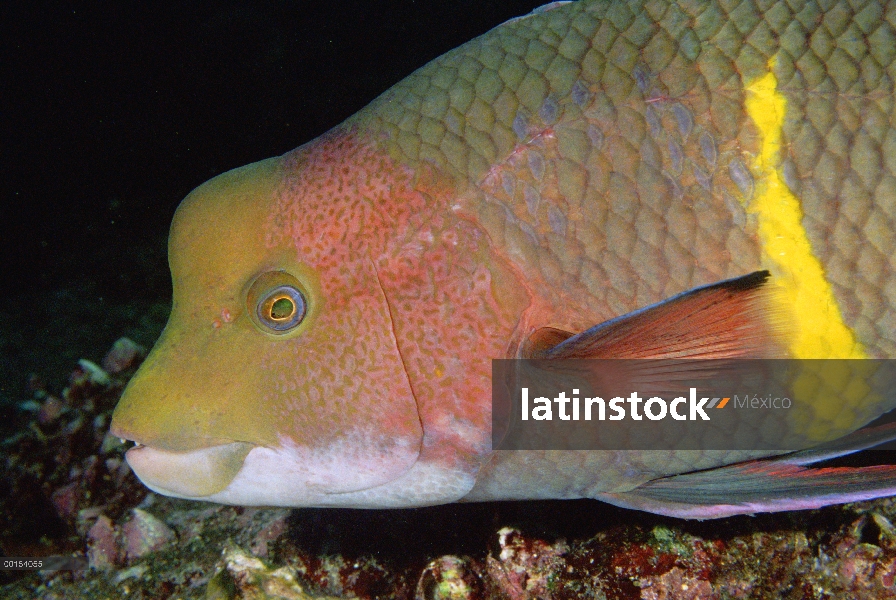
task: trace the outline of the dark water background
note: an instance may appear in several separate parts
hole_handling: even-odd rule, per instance
[[[116,338],[127,335],[149,346],[165,322],[170,294],[165,245],[170,219],[179,201],[194,187],[225,170],[288,151],[337,125],[400,79],[428,61],[503,22],[544,3],[540,0],[381,1],[309,2],[283,0],[159,2],[22,2],[0,2],[0,151],[2,155],[0,241],[0,410],[25,398],[28,375],[35,372],[56,389],[79,357],[98,361]]]

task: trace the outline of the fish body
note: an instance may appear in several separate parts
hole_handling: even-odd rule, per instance
[[[765,270],[776,289],[776,310],[787,315],[786,354],[796,358],[896,358],[896,110],[896,2],[583,1],[556,4],[509,22],[425,65],[337,128],[287,154],[225,173],[192,191],[175,214],[168,246],[175,295],[169,324],[115,410],[111,431],[138,444],[127,459],[148,487],[170,495],[246,505],[397,507],[475,500],[592,497],[657,512],[698,517],[812,506],[894,493],[890,472],[836,494],[840,473],[825,472],[825,493],[775,484],[803,469],[809,458],[748,476],[734,463],[743,458],[724,452],[577,451],[497,452],[491,448],[491,358],[526,357],[535,346],[564,339],[688,292]],[[820,443],[846,435],[892,407],[889,403],[864,399],[817,407],[807,428]],[[765,499],[750,497],[750,485],[759,477],[770,482]],[[717,468],[717,483],[688,479],[694,471]],[[711,493],[721,485],[744,493],[722,501]],[[685,500],[680,490],[706,489],[707,501]],[[691,345],[705,341],[697,327]]]

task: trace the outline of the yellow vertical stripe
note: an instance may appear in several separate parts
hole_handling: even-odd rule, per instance
[[[781,156],[782,134],[786,110],[786,99],[777,89],[777,81],[770,61],[768,73],[746,87],[746,110],[761,134],[761,149],[753,164],[753,173],[756,178],[756,195],[746,209],[756,215],[764,262],[781,290],[781,299],[787,303],[787,312],[793,316],[794,334],[789,348],[794,358],[863,358],[867,356],[851,329],[845,324],[822,265],[814,254],[802,223],[802,209],[799,201],[786,185],[781,174]]]

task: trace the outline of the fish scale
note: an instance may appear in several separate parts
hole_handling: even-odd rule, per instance
[[[351,122],[382,133],[392,157],[411,164],[430,162],[452,176],[470,213],[501,243],[524,246],[516,255],[538,258],[534,263],[518,260],[515,265],[547,287],[588,293],[587,319],[563,324],[582,327],[588,319],[613,317],[690,288],[763,267],[755,216],[748,211],[755,192],[760,133],[744,109],[747,85],[769,71],[769,59],[788,107],[783,129],[781,169],[802,206],[805,232],[828,277],[844,321],[872,357],[896,356],[896,274],[893,262],[896,174],[893,84],[896,10],[891,2],[743,2],[579,2],[510,22],[433,61],[387,92]]]
[[[176,301],[163,336],[126,390],[113,416],[112,433],[141,444],[128,452],[128,462],[150,488],[170,495],[249,505],[399,507],[465,500],[590,497],[665,514],[699,518],[817,506],[896,494],[896,467],[809,470],[806,465],[896,438],[896,426],[850,433],[893,407],[894,398],[869,393],[848,364],[835,362],[791,382],[801,401],[786,413],[762,412],[755,427],[766,436],[796,436],[804,453],[739,463],[775,453],[769,450],[494,451],[491,438],[491,359],[508,357],[589,358],[751,357],[779,344],[794,358],[896,358],[896,116],[893,105],[896,53],[896,2],[707,0],[586,0],[551,5],[498,27],[420,68],[336,129],[286,154],[223,174],[192,192],[177,211],[169,243]],[[294,296],[307,305],[291,328],[271,330],[264,311],[295,307]],[[840,396],[817,393],[826,386],[846,391]]]

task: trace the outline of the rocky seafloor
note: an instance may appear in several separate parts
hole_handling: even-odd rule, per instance
[[[49,572],[0,571],[0,598],[49,600],[74,598],[205,599],[399,598],[404,599],[529,598],[670,599],[782,598],[896,598],[896,501],[889,499],[809,511],[701,522],[683,521],[619,509],[594,501],[529,502],[456,505],[409,510],[269,509],[230,507],[160,497],[142,486],[123,459],[124,444],[107,434],[111,413],[127,381],[145,355],[145,349],[123,337],[98,364],[83,359],[74,365],[66,387],[57,391],[33,376],[20,402],[1,415],[10,434],[0,444],[0,551],[6,556],[70,555],[87,558],[89,569]]]

